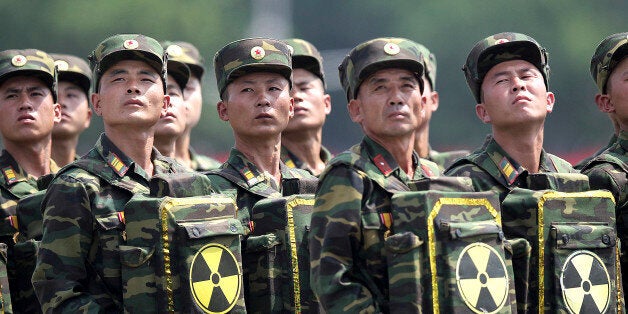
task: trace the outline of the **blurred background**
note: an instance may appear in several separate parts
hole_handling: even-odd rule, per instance
[[[525,33],[533,37],[548,50],[551,70],[550,88],[556,95],[556,105],[545,126],[545,149],[575,163],[608,142],[613,129],[606,115],[598,111],[593,101],[596,89],[589,71],[590,59],[598,43],[609,34],[628,31],[626,20],[628,1],[612,0],[603,1],[543,0],[511,1],[480,0],[400,1],[363,0],[357,1],[321,0],[313,1],[275,0],[177,0],[114,0],[102,1],[68,0],[46,1],[0,1],[0,49],[37,48],[48,52],[67,53],[85,57],[105,38],[117,33],[141,33],[161,40],[179,40],[191,42],[198,47],[205,59],[206,71],[203,80],[204,109],[201,121],[192,134],[192,144],[196,150],[224,160],[233,144],[233,138],[229,124],[218,119],[215,107],[218,98],[212,62],[215,52],[229,42],[247,37],[302,38],[311,42],[322,52],[333,108],[324,129],[323,144],[336,154],[362,139],[361,129],[349,119],[346,108],[347,103],[338,80],[337,66],[352,47],[371,38],[388,36],[408,38],[423,44],[436,55],[438,65],[436,88],[440,95],[440,108],[433,116],[430,135],[433,148],[437,150],[472,149],[481,145],[490,128],[479,121],[475,115],[473,98],[466,85],[461,68],[469,51],[477,41],[495,33],[509,31]],[[90,128],[81,137],[79,153],[86,153],[102,131],[102,121],[95,117]]]

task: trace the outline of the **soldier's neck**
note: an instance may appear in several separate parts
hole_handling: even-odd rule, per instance
[[[153,176],[153,166],[151,157],[154,139],[154,127],[148,129],[144,128],[137,128],[132,130],[126,129],[113,128],[109,127],[105,124],[105,132],[112,143],[128,157],[145,171],[149,176]]]
[[[186,129],[183,134],[176,139],[175,146],[175,158],[182,164],[191,167],[192,162],[189,150],[190,146],[191,129]]]
[[[52,138],[52,150],[51,155],[52,159],[56,162],[59,167],[62,167],[74,161],[76,157],[76,149],[79,138],[78,134],[74,136],[62,138]]]
[[[315,174],[319,174],[324,169],[325,165],[324,161],[321,159],[322,139],[322,129],[317,130],[319,131],[292,133],[282,133],[282,145],[285,147],[300,160],[306,164],[308,168],[312,170]]]
[[[421,158],[427,158],[429,154],[429,129],[428,127],[416,131],[415,134],[414,148],[415,150]]]
[[[368,136],[387,150],[393,157],[402,171],[403,171],[411,178],[413,177],[414,171],[412,156],[414,149],[414,141],[415,135],[413,131],[405,135],[397,136],[381,137],[373,135]]]
[[[493,136],[495,140],[507,154],[523,167],[531,173],[539,173],[541,153],[543,149],[543,127],[541,124],[541,127],[527,132],[502,132],[493,130]]]
[[[176,138],[174,137],[165,137],[161,136],[163,137],[155,137],[154,140],[154,146],[162,155],[167,157],[176,158]]]
[[[279,167],[280,161],[280,153],[281,145],[280,134],[278,134],[272,138],[245,138],[235,135],[235,148],[245,156],[257,167],[260,172],[267,172],[276,179],[276,182],[281,182],[281,175]]]
[[[3,138],[3,142],[6,149],[24,171],[34,178],[38,178],[51,172],[50,168],[51,154],[51,137],[49,134],[45,139],[29,142],[17,142],[8,140]]]

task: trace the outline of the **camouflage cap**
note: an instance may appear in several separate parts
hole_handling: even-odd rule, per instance
[[[0,85],[10,78],[14,76],[22,75],[27,76],[36,76],[42,80],[51,90],[54,102],[57,103],[57,71],[52,57],[43,51],[35,49],[24,49],[22,50],[6,50],[0,52]]]
[[[423,57],[423,62],[425,67],[424,71],[425,76],[429,82],[433,92],[435,89],[436,78],[437,64],[436,59],[434,54],[429,51],[426,47],[420,44],[417,44],[420,52]]]
[[[92,75],[89,66],[85,60],[81,58],[72,55],[51,53],[50,55],[53,59],[58,71],[58,81],[67,81],[76,84],[84,91],[88,98],[90,94],[91,79]]]
[[[187,83],[189,79],[191,74],[191,70],[185,63],[177,61],[171,60],[169,59],[167,62],[168,71],[168,75],[171,75],[179,86],[180,90],[184,90]]]
[[[221,97],[228,84],[237,78],[246,74],[256,72],[272,72],[282,74],[289,82],[292,87],[292,64],[290,51],[287,44],[279,40],[267,38],[248,38],[229,43],[218,51],[214,57],[214,66],[218,89]]]
[[[512,60],[525,60],[537,67],[543,76],[546,87],[549,88],[548,82],[550,70],[548,62],[548,55],[545,48],[541,47],[535,39],[524,34],[508,32],[493,35],[477,42],[469,54],[465,64],[462,69],[464,71],[467,83],[478,104],[481,102],[481,85],[486,74],[491,68],[500,63]]]
[[[325,85],[324,75],[323,60],[321,55],[317,48],[309,42],[302,39],[293,38],[284,40],[291,49],[292,57],[292,65],[293,69],[300,68],[304,69],[314,74],[322,80]]]
[[[607,81],[615,66],[622,61],[625,56],[628,55],[628,32],[618,33],[607,37],[599,43],[591,60],[590,71],[593,78],[601,94],[606,94],[606,89]]]
[[[167,73],[167,55],[164,51],[164,48],[153,38],[139,34],[118,34],[103,40],[89,56],[90,64],[93,73],[94,83],[94,92],[99,92],[99,87],[100,79],[109,67],[122,60],[137,60],[145,62],[159,73],[162,79],[164,93],[166,89]]]
[[[415,42],[404,38],[389,38],[378,38],[367,41],[358,45],[349,52],[339,67],[339,74],[341,83],[346,93],[348,101],[357,97],[360,84],[367,78],[374,73],[382,69],[389,68],[400,68],[409,70],[415,74],[419,82],[421,93],[424,87],[422,77],[424,70],[424,59],[421,53],[419,45]]]
[[[181,41],[165,41],[161,44],[166,50],[169,59],[181,62],[186,64],[190,69],[192,74],[200,80],[203,75],[205,70],[203,57],[200,55],[199,51],[195,46],[190,43]]]

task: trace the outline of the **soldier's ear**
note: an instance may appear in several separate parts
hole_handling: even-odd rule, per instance
[[[486,124],[490,123],[491,121],[491,119],[484,105],[485,104],[477,104],[475,108],[476,110],[476,114],[481,121]]]
[[[102,111],[100,101],[100,97],[98,93],[92,93],[91,97],[92,103],[92,105],[97,116],[102,116]]]
[[[608,94],[597,94],[595,97],[595,101],[600,111],[607,113],[610,113],[615,111],[615,109]]]
[[[429,96],[427,97],[430,99],[431,103],[431,108],[428,109],[433,111],[431,112],[435,112],[438,108],[439,104],[439,96],[438,92],[431,92]]]
[[[216,106],[217,108],[217,112],[220,119],[224,121],[229,121],[229,119],[227,107],[224,101],[223,102],[222,100],[218,102]]]
[[[164,95],[163,105],[161,111],[160,117],[165,117],[167,113],[167,111],[170,106],[170,95]]]
[[[356,123],[361,123],[363,119],[362,114],[361,105],[360,101],[356,99],[353,99],[349,101],[348,106],[347,104],[349,114],[352,121]]]
[[[555,103],[555,97],[553,93],[551,92],[547,92],[546,96],[547,102],[546,109],[547,107],[547,113],[551,113],[553,111],[553,107]]]
[[[59,103],[55,103],[53,104],[54,118],[54,122],[55,124],[60,122],[61,120],[61,106]]]
[[[323,101],[325,105],[325,114],[328,115],[330,114],[332,109],[331,106],[331,98],[329,94],[325,94],[323,100]]]

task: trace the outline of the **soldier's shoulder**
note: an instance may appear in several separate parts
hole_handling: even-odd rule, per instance
[[[577,172],[569,162],[555,155],[547,153],[548,157],[554,165],[557,170],[557,172],[562,173],[573,173]]]
[[[194,156],[194,160],[193,161],[194,165],[193,170],[198,171],[205,171],[209,170],[218,169],[222,164],[222,163],[215,159],[211,157],[204,155],[203,155],[198,154]]]

